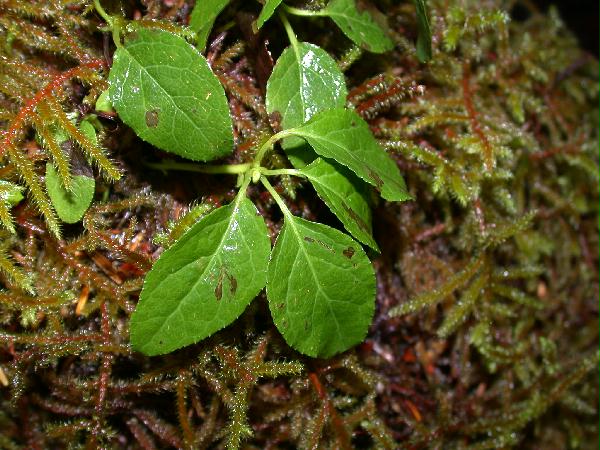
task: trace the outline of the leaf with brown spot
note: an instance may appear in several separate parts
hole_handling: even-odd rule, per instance
[[[347,231],[360,241],[377,251],[378,247],[372,236],[371,211],[364,183],[346,168],[335,163],[327,161],[318,157],[315,161],[300,170],[312,184],[319,196],[343,224]]]
[[[256,207],[241,192],[232,203],[215,210],[204,217],[193,226],[173,245],[163,252],[146,277],[137,307],[130,322],[132,347],[148,355],[164,354],[207,337],[234,321],[266,284],[266,273],[271,247],[269,234],[263,219],[257,212]]]
[[[304,138],[312,147],[317,154],[326,158],[330,158],[347,167],[366,182],[378,188],[382,197],[387,200],[394,201],[405,201],[411,199],[403,179],[395,162],[379,145],[370,130],[368,125],[356,112],[344,109],[330,109],[316,114],[305,124],[289,130],[291,134]]]

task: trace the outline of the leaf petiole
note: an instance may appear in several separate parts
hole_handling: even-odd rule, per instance
[[[314,11],[312,10],[307,10],[293,7],[286,5],[282,5],[284,10],[288,13],[293,15],[300,16],[310,17],[321,16],[326,16],[327,14],[321,10]]]
[[[300,171],[295,169],[275,169],[273,170],[262,168],[261,167],[260,172],[261,174],[267,176],[276,176],[285,175],[302,177],[306,177],[307,176]]]
[[[144,162],[144,165],[151,168],[159,170],[176,170],[212,174],[228,174],[233,175],[246,173],[252,167],[252,163],[224,165],[200,165],[192,163],[182,163],[168,160],[157,163]]]
[[[106,11],[102,6],[100,2],[100,0],[94,0],[94,6],[96,10],[98,13],[108,25],[112,27],[113,19]]]
[[[271,184],[265,177],[261,177],[260,180],[271,195],[275,201],[286,218],[293,218],[292,214],[287,207],[284,202],[280,195],[276,192],[274,188]]]
[[[288,20],[286,14],[281,11],[279,11],[279,16],[282,23],[288,36],[288,38],[292,47],[297,51],[298,45],[298,41],[296,36],[291,25]]]

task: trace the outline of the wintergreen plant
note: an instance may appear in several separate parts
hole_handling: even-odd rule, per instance
[[[253,28],[257,31],[277,12],[291,42],[277,61],[266,88],[266,110],[281,128],[258,146],[251,163],[193,167],[197,172],[238,175],[238,192],[232,203],[216,209],[201,218],[161,255],[147,276],[130,325],[132,347],[149,355],[163,354],[204,339],[233,322],[265,286],[273,321],[290,346],[311,357],[329,357],[363,341],[374,314],[375,274],[362,244],[378,250],[372,235],[367,185],[376,189],[387,201],[404,201],[410,198],[397,165],[376,142],[366,122],[346,105],[347,87],[337,63],[326,51],[311,43],[298,41],[286,15],[330,17],[353,42],[367,50],[380,53],[394,48],[381,19],[358,9],[354,0],[334,0],[318,11],[301,10],[282,4],[281,0],[267,0]],[[194,47],[180,34],[156,27],[134,27],[106,14],[97,1],[96,6],[112,30],[117,47],[109,77],[109,98],[121,119],[144,140],[165,151],[196,161],[206,162],[230,155],[235,141],[226,93],[201,52],[216,17],[228,2],[222,1],[199,2],[191,15]],[[268,179],[281,176],[301,177],[311,183],[323,201],[339,219],[351,236],[331,227],[294,216]],[[246,193],[250,183],[262,183],[283,213],[284,223],[272,249],[266,223]],[[265,157],[279,142],[294,168],[270,169]],[[427,59],[427,46],[421,40],[419,55]],[[419,15],[425,15],[424,2],[417,2]],[[177,168],[178,163],[165,164],[163,168]],[[429,40],[428,30],[421,39]],[[419,22],[427,26],[426,17]]]

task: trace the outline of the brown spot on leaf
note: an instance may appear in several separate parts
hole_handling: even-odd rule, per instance
[[[223,279],[220,277],[214,291],[214,294],[217,301],[219,301],[222,299],[223,293]]]
[[[150,128],[154,128],[158,126],[159,120],[159,110],[157,109],[152,109],[154,110],[150,110],[145,113],[145,121],[146,125]]]
[[[349,206],[348,206],[344,201],[343,206],[345,210],[351,218],[358,226],[361,230],[368,234],[372,233],[371,232],[370,228],[364,220]]]
[[[354,256],[355,252],[355,250],[353,247],[349,247],[343,251],[343,255],[347,258],[350,259]]]
[[[231,275],[228,275],[229,280],[230,284],[230,292],[232,296],[235,295],[235,294],[237,290],[237,281],[235,277]]]
[[[277,308],[280,309],[282,309],[284,307],[284,303],[283,302],[278,304],[277,303]]]
[[[375,172],[373,170],[369,169],[369,176],[376,185],[376,186],[379,191],[383,187],[384,183],[384,182],[379,175]]]
[[[305,236],[304,239],[306,242],[313,243],[315,240],[312,238],[308,236]]]

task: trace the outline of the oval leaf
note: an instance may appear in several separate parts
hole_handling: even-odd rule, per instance
[[[382,27],[375,20],[373,15],[379,16],[383,22],[384,18],[383,15],[377,11],[373,10],[374,15],[362,8],[359,10],[355,0],[331,0],[325,9],[321,11],[322,15],[328,15],[353,42],[369,51],[376,53],[382,53],[390,50],[394,48],[394,44]]]
[[[95,182],[94,178],[83,175],[72,176],[72,187],[71,191],[66,190],[62,184],[60,176],[52,164],[47,163],[46,167],[45,182],[48,195],[60,219],[66,223],[76,223],[81,219],[91,203],[95,192]]]
[[[302,125],[318,112],[334,108],[344,108],[347,92],[344,76],[331,56],[318,46],[308,43],[301,42],[295,47],[291,46],[286,48],[278,59],[267,84],[266,93],[266,106],[269,114],[280,115],[282,128],[287,129]],[[288,148],[298,145],[299,140],[293,139],[284,141],[284,147]]]
[[[361,178],[374,186],[380,192],[382,197],[391,201],[405,201],[411,198],[406,189],[404,181],[396,164],[379,145],[371,133],[368,125],[359,115],[352,111],[341,109],[336,109],[317,113],[308,123],[289,131],[307,140],[317,154],[327,158],[331,158],[348,167]]]
[[[223,88],[209,67],[205,58],[182,38],[166,31],[140,29],[121,47],[117,49],[109,76],[111,101],[122,120],[134,130],[139,137],[160,148],[192,160],[206,161],[227,155],[232,151],[233,141],[232,127],[227,100]]]
[[[375,250],[379,251],[377,244],[372,236],[371,211],[363,183],[351,172],[342,166],[317,158],[314,162],[299,171],[308,178],[320,197],[343,224],[347,231],[360,241]]]
[[[273,250],[268,270],[267,295],[272,316],[275,324],[289,345],[308,356],[325,358],[346,350],[359,343],[365,338],[374,313],[375,287],[375,274],[370,262],[360,245],[348,236],[333,228],[286,214],[285,222]]]
[[[196,3],[191,13],[190,18],[189,27],[197,33],[197,48],[202,51],[205,49],[207,40],[215,21],[217,17],[228,4],[230,0],[199,0]]]
[[[282,0],[267,0],[265,3],[257,20],[256,19],[255,28],[256,30],[260,29],[264,24],[272,16],[279,5],[281,4]]]
[[[148,355],[164,354],[207,337],[233,322],[265,285],[268,260],[271,247],[267,228],[253,203],[239,194],[233,203],[215,210],[203,218],[162,254],[146,277],[138,305],[131,319],[131,343],[133,348]]]

